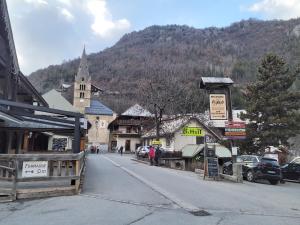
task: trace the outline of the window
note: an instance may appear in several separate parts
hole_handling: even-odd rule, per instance
[[[84,99],[82,98],[84,98],[84,93],[82,92],[80,92],[80,98]]]
[[[131,127],[126,127],[126,133],[131,133]]]
[[[81,85],[83,86],[83,90],[87,89],[86,88],[86,85]]]
[[[204,144],[204,137],[197,136],[196,139],[196,143],[197,145],[202,144]]]
[[[82,78],[82,81],[84,81],[84,78]]]

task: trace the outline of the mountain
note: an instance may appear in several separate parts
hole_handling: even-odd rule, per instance
[[[217,28],[213,27],[202,29],[196,29],[191,27],[174,25],[160,26],[152,26],[140,31],[126,34],[112,47],[98,53],[90,54],[88,58],[93,82],[106,91],[100,98],[115,110],[120,111],[137,102],[136,98],[139,81],[143,79],[150,70],[159,71],[163,68],[171,68],[176,76],[181,76],[190,82],[198,82],[201,76],[218,76],[229,75],[241,87],[248,82],[255,80],[257,66],[261,58],[267,53],[275,53],[285,58],[287,62],[293,66],[300,62],[300,18],[285,21],[281,20],[265,21],[251,19],[238,22],[224,28]],[[73,82],[79,63],[79,58],[59,65],[51,66],[32,73],[29,78],[35,87],[42,93],[58,87],[62,78],[65,82]],[[120,93],[116,99],[115,93]]]

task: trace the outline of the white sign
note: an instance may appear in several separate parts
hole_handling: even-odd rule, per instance
[[[237,155],[238,151],[238,147],[232,147],[232,155]]]
[[[23,164],[22,173],[22,177],[43,177],[47,176],[48,172],[48,161],[24,161]]]

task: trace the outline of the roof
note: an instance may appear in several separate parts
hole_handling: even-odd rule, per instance
[[[225,77],[201,77],[200,89],[201,88],[205,88],[211,85],[223,85],[228,86],[233,84],[234,83],[231,78]]]
[[[79,112],[60,94],[62,93],[60,93],[54,89],[51,90],[43,95],[43,97],[48,104],[50,108],[58,109],[66,111],[77,112]]]
[[[95,100],[91,100],[90,107],[86,107],[85,110],[85,114],[100,115],[111,115],[111,116],[113,115],[113,111],[109,108],[100,102],[101,101]]]
[[[186,146],[182,148],[182,157],[185,158],[192,158],[194,157],[200,152],[204,149],[204,144],[199,144],[201,145],[186,145]],[[231,153],[229,149],[224,146],[217,143],[211,143],[213,144],[208,144],[206,145],[210,148],[214,148],[215,146],[216,152],[216,156],[219,158],[229,158],[231,157]]]
[[[185,146],[184,146],[181,151],[182,151],[182,157],[185,158],[192,158],[196,156],[204,147],[204,144],[196,145],[190,144]]]
[[[0,1],[0,19],[1,17],[0,23],[1,27],[5,29],[1,30],[4,31],[4,35],[2,32],[0,35],[4,38],[6,39],[10,54],[12,58],[12,68],[8,68],[13,71],[16,75],[17,74],[21,71],[20,70],[17,57],[16,50],[14,42],[13,33],[11,27],[11,25],[8,11],[7,7],[6,0],[2,0],[4,1]],[[4,49],[1,49],[1,53],[2,53]]]
[[[29,92],[29,93],[33,93],[32,94],[38,102],[42,104],[43,106],[48,107],[48,105],[44,98],[41,95],[35,88],[31,83],[26,77],[27,76],[23,75],[20,71],[19,76],[21,82],[24,86]]]
[[[208,131],[218,139],[221,139],[221,135],[216,132],[213,128],[209,127],[209,122],[203,115],[199,114],[197,115],[188,115],[182,116],[172,119],[166,119],[161,125],[160,135],[163,136],[173,134],[187,124],[192,120],[196,120],[202,127]],[[145,138],[155,137],[156,135],[156,128],[153,128],[144,134],[142,137]]]
[[[120,115],[127,116],[145,117],[151,117],[152,115],[149,111],[145,109],[141,106],[138,104],[136,104],[134,105],[129,108],[124,112]]]
[[[88,63],[86,54],[85,49],[85,47],[84,47],[82,55],[80,62],[80,63],[77,74],[75,78],[76,81],[82,81],[83,78],[85,82],[86,81],[92,80],[91,79],[91,77],[89,73]]]

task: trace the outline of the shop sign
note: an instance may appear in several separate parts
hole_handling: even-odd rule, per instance
[[[226,98],[225,94],[210,94],[210,119],[213,120],[226,120],[227,118],[227,111],[226,102]]]
[[[154,140],[150,143],[153,145],[161,145],[163,143],[159,140]]]
[[[182,131],[182,135],[185,136],[201,136],[201,137],[205,136],[205,132],[202,128],[196,127],[184,127]]]

